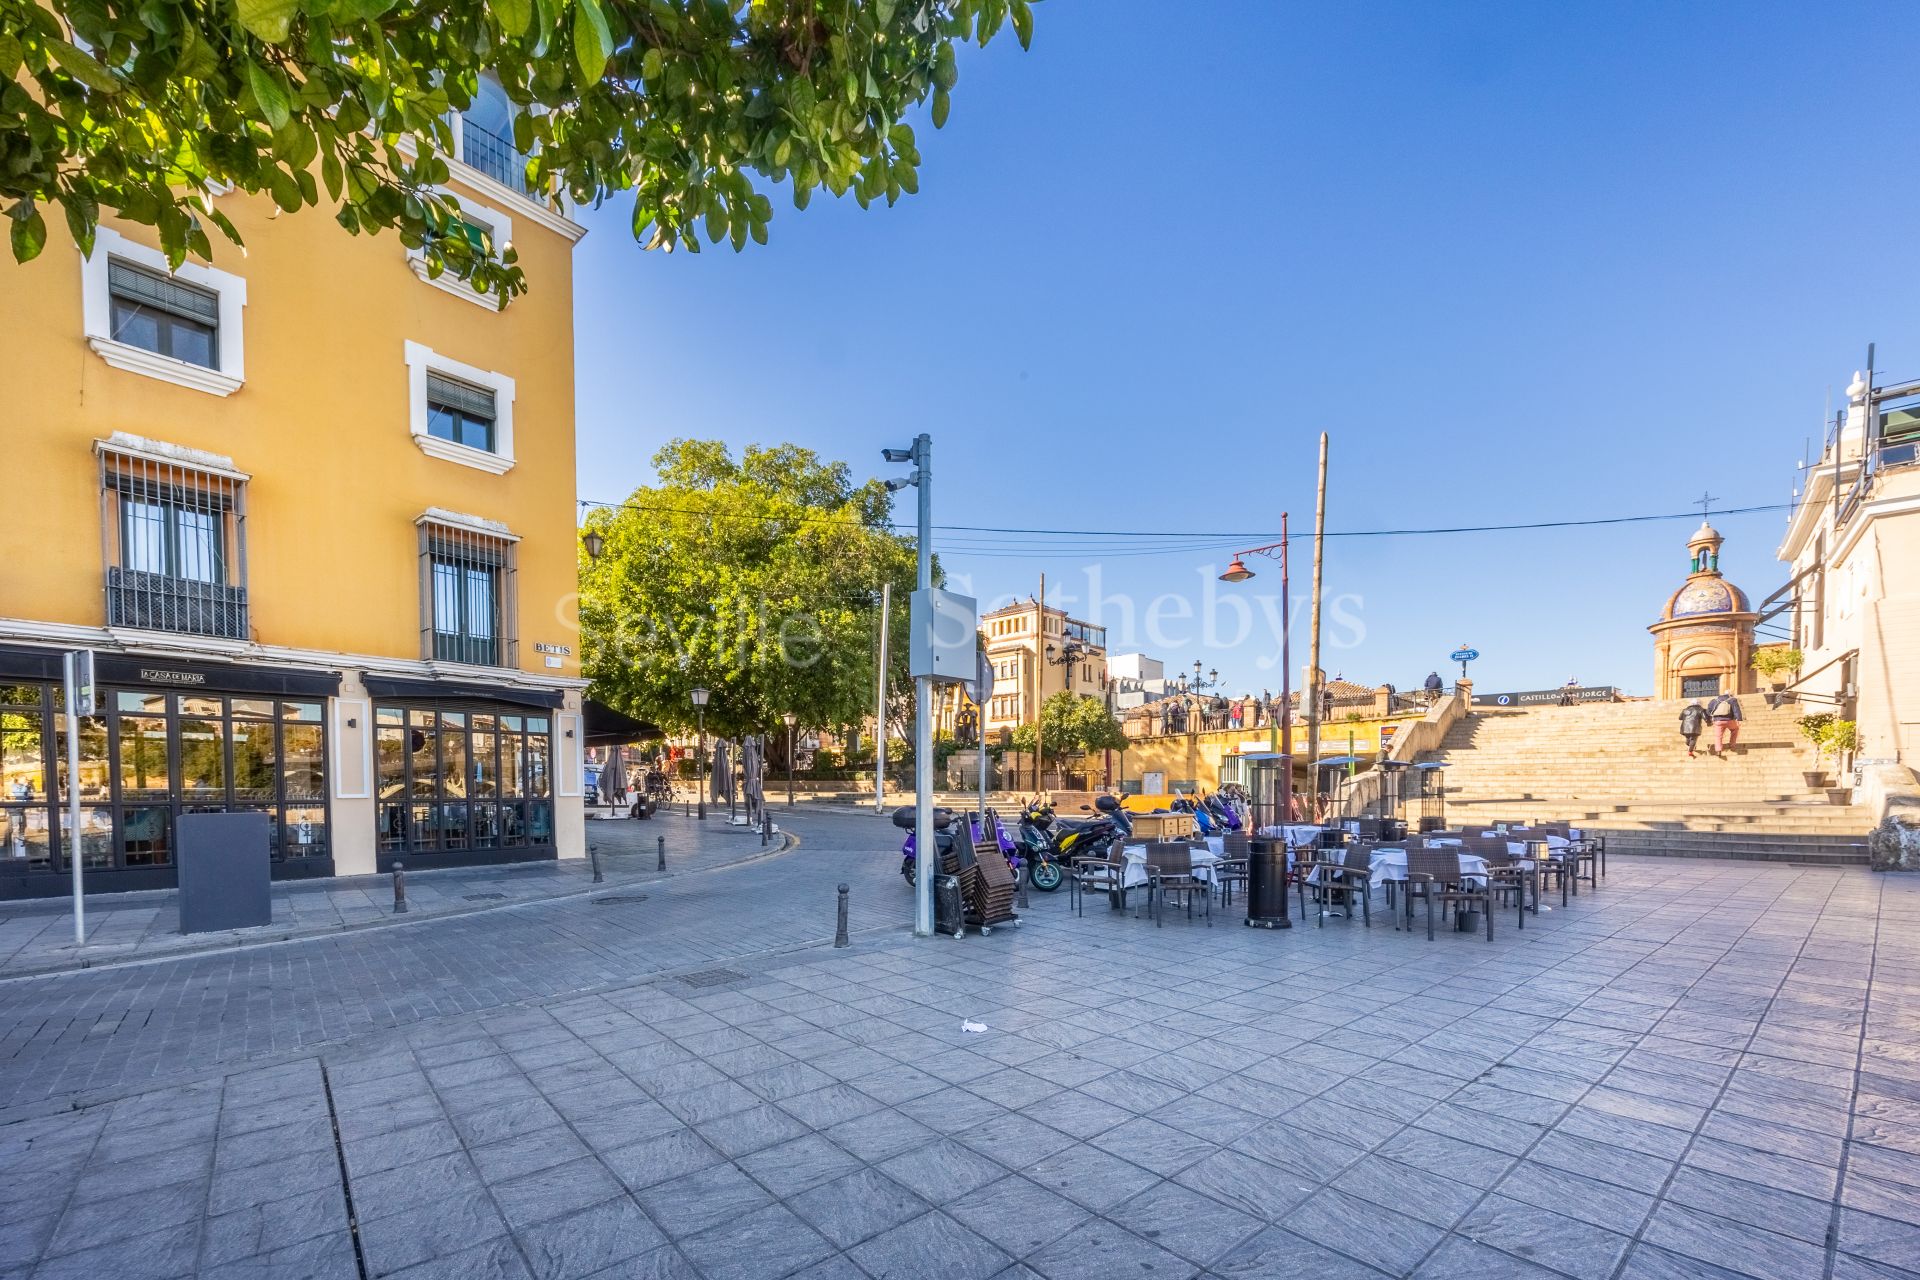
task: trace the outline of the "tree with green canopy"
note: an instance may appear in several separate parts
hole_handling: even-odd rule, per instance
[[[1057,766],[1073,756],[1108,750],[1125,750],[1129,744],[1120,724],[1102,699],[1062,690],[1051,695],[1042,703],[1040,715],[1041,744],[1047,762]],[[1016,727],[1010,736],[1013,749],[1030,754],[1035,750],[1035,725],[1029,721]]]
[[[634,192],[633,233],[647,247],[699,249],[699,240],[765,243],[773,206],[764,188],[785,183],[798,209],[820,188],[868,203],[917,192],[920,157],[910,115],[925,102],[935,128],[945,124],[957,75],[955,45],[987,42],[1009,24],[1024,48],[1032,37],[1032,0],[138,0],[0,0],[0,198],[16,260],[33,259],[46,244],[48,213],[57,208],[88,253],[103,209],[154,228],[171,264],[212,255],[208,225],[238,245],[240,235],[212,198],[226,188],[269,195],[287,213],[327,203],[348,232],[393,230],[438,273],[448,269],[505,302],[527,287],[510,247],[462,233],[457,201],[444,191],[454,142],[448,112],[471,107],[483,76],[495,77],[514,106],[511,145],[526,157],[525,183],[533,196],[596,205],[616,192]]]
[[[878,479],[856,484],[847,466],[795,445],[749,446],[737,458],[720,442],[679,439],[654,455],[658,484],[636,490],[624,504],[591,512],[585,530],[603,540],[598,560],[582,555],[580,615],[583,671],[593,682],[592,696],[636,717],[674,728],[693,728],[692,688],[708,688],[707,727],[721,734],[775,730],[789,711],[808,729],[856,724],[873,709],[881,586],[891,583],[890,682],[899,712],[898,694],[909,695],[907,612],[916,574],[916,547],[891,527],[891,496]]]

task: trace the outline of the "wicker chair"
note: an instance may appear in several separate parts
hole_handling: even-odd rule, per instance
[[[1124,909],[1127,891],[1124,881],[1126,868],[1124,839],[1116,837],[1107,848],[1105,857],[1084,856],[1074,859],[1067,873],[1070,892],[1070,903],[1079,915],[1084,915],[1084,898],[1088,890],[1117,895],[1120,907]]]
[[[1474,839],[1467,842],[1471,851],[1484,859],[1488,868],[1490,894],[1506,901],[1510,894],[1516,903],[1517,927],[1524,929],[1530,884],[1533,890],[1533,906],[1537,913],[1538,903],[1537,872],[1523,864],[1510,850],[1508,841],[1504,839]]]
[[[1245,886],[1249,878],[1249,864],[1251,855],[1250,838],[1243,833],[1228,833],[1223,840],[1223,855],[1214,865],[1215,882],[1221,894],[1221,906],[1230,906],[1232,899],[1232,886],[1237,883]]]
[[[1191,847],[1182,843],[1154,842],[1146,845],[1146,867],[1149,880],[1149,905],[1157,927],[1162,927],[1165,902],[1169,894],[1180,898],[1190,920],[1195,894],[1205,903],[1206,926],[1211,927],[1211,885],[1194,875]]]
[[[1371,844],[1353,844],[1339,850],[1325,851],[1326,855],[1297,868],[1301,884],[1302,919],[1306,919],[1306,890],[1311,879],[1314,896],[1324,906],[1315,914],[1317,927],[1323,927],[1327,912],[1325,906],[1331,904],[1337,894],[1351,917],[1351,906],[1357,891],[1361,904],[1366,927],[1370,928],[1371,861],[1375,846]]]
[[[1427,934],[1430,941],[1434,939],[1434,903],[1441,903],[1443,917],[1446,905],[1452,904],[1457,914],[1463,905],[1478,904],[1486,921],[1488,942],[1493,941],[1493,921],[1491,888],[1484,884],[1477,886],[1470,884],[1461,870],[1459,853],[1450,850],[1409,849],[1407,853],[1408,867],[1405,914],[1407,926],[1411,930],[1413,901],[1417,898],[1425,900]]]

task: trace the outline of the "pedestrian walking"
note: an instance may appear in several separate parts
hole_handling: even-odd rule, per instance
[[[1577,677],[1570,677],[1563,687],[1559,701],[1560,706],[1567,707],[1575,705],[1577,690],[1581,687]]]
[[[1696,699],[1681,709],[1679,714],[1680,732],[1686,743],[1688,758],[1695,758],[1697,741],[1705,726],[1707,718],[1706,713],[1699,700]]]
[[[1706,713],[1713,724],[1715,735],[1713,754],[1724,755],[1738,743],[1739,728],[1744,716],[1738,698],[1731,694],[1723,693],[1714,698],[1707,706]]]

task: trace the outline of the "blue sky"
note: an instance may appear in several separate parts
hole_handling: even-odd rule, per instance
[[[1277,565],[1237,589],[1212,580],[1236,548],[1277,538],[1283,509],[1310,534],[1318,432],[1332,434],[1328,533],[1676,513],[1709,489],[1725,507],[1787,502],[1803,445],[1875,340],[1883,371],[1920,374],[1913,193],[1917,105],[1910,62],[1920,9],[1901,5],[1229,3],[1224,0],[1046,0],[1029,54],[1009,38],[966,56],[947,129],[921,128],[921,192],[889,210],[820,198],[802,215],[778,194],[770,247],[666,256],[637,250],[620,204],[592,213],[576,261],[580,496],[617,501],[651,478],[650,455],[673,436],[804,444],[871,474],[891,474],[878,449],[932,433],[938,524],[1166,533],[1156,541],[944,535],[935,542],[950,573],[990,604],[1036,589],[1115,629],[1114,646],[1219,668],[1231,689],[1278,687]],[[1653,673],[1648,623],[1685,574],[1686,520],[1584,529],[1398,538],[1328,537],[1324,667],[1356,680],[1414,686],[1461,641],[1478,646],[1481,689],[1605,682],[1646,693]],[[1774,557],[1784,512],[1715,518],[1728,541],[1722,567],[1757,600],[1785,579]],[[1294,592],[1304,598],[1312,542],[1296,535]],[[1307,618],[1296,601],[1295,668],[1305,661]]]

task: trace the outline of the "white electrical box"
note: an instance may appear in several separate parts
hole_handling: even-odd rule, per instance
[[[910,602],[910,674],[915,677],[929,676],[938,681],[971,681],[977,676],[978,620],[976,599],[939,589],[913,591]]]

